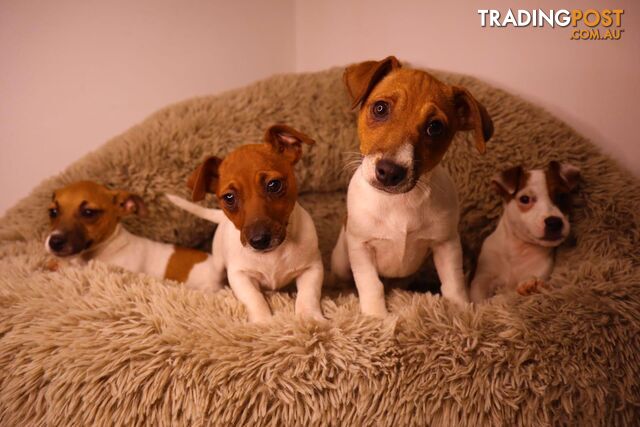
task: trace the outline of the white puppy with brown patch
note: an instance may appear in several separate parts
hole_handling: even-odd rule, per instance
[[[47,267],[52,270],[57,269],[61,263],[81,266],[91,262],[97,261],[120,267],[133,272],[145,273],[155,277],[169,279],[185,283],[187,287],[194,289],[206,288],[210,289],[216,285],[213,277],[214,269],[211,263],[212,257],[205,252],[146,239],[128,232],[119,222],[125,217],[134,214],[144,214],[146,210],[145,204],[140,197],[123,190],[113,190],[92,181],[78,181],[56,190],[53,194],[49,210],[51,230],[45,241],[45,247],[48,252],[56,256],[56,261],[49,262]]]
[[[190,178],[188,184],[192,191],[192,200],[202,201],[207,193],[215,194],[222,209],[208,209],[172,195],[166,195],[174,204],[200,217],[219,224],[213,239],[212,278],[217,288],[224,286],[226,279],[236,297],[245,305],[251,322],[265,322],[272,318],[271,309],[261,290],[279,290],[295,281],[297,289],[295,312],[300,317],[324,321],[320,303],[324,272],[314,223],[308,212],[297,203],[298,193],[294,167],[302,155],[302,144],[315,144],[310,137],[286,125],[273,125],[266,130],[263,143],[243,145],[230,152],[224,159],[212,156],[199,165]]]
[[[571,205],[570,192],[575,189],[579,178],[579,169],[569,164],[552,161],[545,170],[541,169],[526,171],[519,165],[499,173],[492,181],[504,201],[504,212],[498,223],[496,230],[484,241],[479,257],[475,275],[470,288],[470,297],[473,302],[480,302],[499,292],[514,290],[523,295],[535,292],[550,276],[554,266],[554,249],[566,239],[570,231],[569,214]]]
[[[442,296],[459,305],[468,301],[462,266],[462,251],[458,232],[459,210],[455,185],[440,163],[457,132],[473,130],[478,151],[485,152],[485,142],[493,135],[493,125],[487,110],[464,88],[445,84],[424,71],[403,68],[394,56],[380,61],[369,61],[348,67],[343,77],[354,106],[359,106],[358,132],[363,160],[350,182],[347,197],[348,216],[332,255],[332,272],[337,279],[348,280],[353,277],[358,291],[362,313],[381,317],[387,314],[382,278],[389,279],[406,278],[417,272],[432,251],[441,286]]]

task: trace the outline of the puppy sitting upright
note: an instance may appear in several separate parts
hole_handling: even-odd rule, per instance
[[[444,297],[460,305],[468,300],[462,268],[462,253],[458,230],[459,212],[455,186],[444,169],[439,164],[457,131],[474,130],[477,151],[485,152],[485,143],[493,134],[493,124],[485,108],[464,88],[445,84],[424,71],[402,68],[395,56],[379,61],[369,61],[347,67],[344,80],[354,107],[359,106],[358,131],[362,163],[353,175],[348,189],[347,204],[348,217],[332,255],[332,272],[338,279],[347,280],[353,275],[359,295],[361,310],[365,314],[383,316],[387,313],[381,276],[387,278],[404,278],[416,273],[432,250]]]
[[[198,216],[219,224],[213,239],[213,262],[216,286],[223,286],[226,274],[230,286],[236,296],[246,307],[251,322],[261,322],[271,318],[271,310],[260,289],[278,290],[295,280],[297,285],[296,314],[318,320],[323,320],[320,303],[323,274],[323,268],[314,224],[310,216],[297,202],[297,187],[293,167],[302,155],[302,143],[313,144],[313,139],[285,125],[274,125],[266,131],[263,144],[244,145],[231,152],[226,158],[210,157],[195,170],[188,182],[194,201],[202,200],[206,192],[215,193],[223,211],[204,208],[172,195],[166,195],[173,203]]]
[[[508,169],[493,178],[493,183],[504,201],[504,212],[494,232],[484,241],[479,257],[475,276],[472,282],[470,291],[472,302],[479,302],[501,291],[517,290],[520,294],[528,294],[544,284],[551,274],[554,264],[554,248],[561,244],[569,234],[570,228],[568,217],[571,204],[570,193],[576,187],[579,177],[579,169],[569,164],[552,161],[546,169],[525,171],[519,166]]]
[[[157,277],[186,282],[187,286],[195,288],[207,288],[214,286],[210,256],[204,252],[149,240],[129,233],[120,223],[121,218],[133,214],[143,214],[147,211],[141,197],[119,190],[111,190],[99,184],[89,181],[80,181],[54,191],[49,211],[51,231],[44,244],[48,252],[60,258],[82,264],[95,260],[118,266],[131,271],[144,273]]]

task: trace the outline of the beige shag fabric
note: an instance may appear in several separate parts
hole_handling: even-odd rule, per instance
[[[461,228],[465,247],[470,254],[493,228],[500,212],[500,199],[490,190],[489,179],[497,170],[516,163],[538,168],[551,159],[571,161],[582,169],[583,181],[572,220],[577,242],[559,249],[551,292],[527,298],[511,296],[459,311],[435,294],[391,291],[388,301],[394,317],[381,321],[359,315],[356,295],[333,293],[323,298],[323,309],[330,321],[325,324],[302,323],[293,317],[294,297],[286,293],[273,294],[269,300],[276,314],[271,325],[248,325],[243,307],[228,289],[210,297],[187,291],[176,285],[102,265],[51,272],[42,270],[46,259],[42,243],[47,227],[46,207],[54,188],[79,179],[91,179],[140,193],[148,202],[150,217],[128,223],[130,230],[155,239],[195,246],[209,243],[213,228],[167,203],[162,194],[167,191],[186,195],[185,177],[207,153],[223,154],[236,145],[259,141],[265,128],[276,121],[291,124],[317,139],[317,145],[307,150],[298,170],[303,204],[314,216],[325,258],[329,253],[344,213],[344,194],[350,171],[344,166],[357,148],[355,121],[341,83],[341,68],[318,73],[279,76],[221,95],[188,100],[158,112],[40,186],[8,212],[0,223],[0,425],[353,425],[639,425],[640,412],[640,183],[565,125],[534,106],[472,78],[438,72],[447,81],[465,85],[489,108],[497,129],[484,157],[459,137],[444,161],[459,189],[462,206]]]

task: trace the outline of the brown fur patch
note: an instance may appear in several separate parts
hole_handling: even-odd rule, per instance
[[[407,142],[414,146],[414,170],[416,178],[431,170],[441,161],[457,131],[474,129],[478,150],[484,153],[484,143],[493,135],[493,125],[490,117],[485,108],[478,102],[463,88],[446,84],[426,72],[420,70],[401,68],[396,59],[391,57],[379,62],[369,61],[349,67],[345,73],[345,81],[348,91],[356,105],[361,102],[358,124],[358,132],[361,153],[365,155],[383,152],[394,152]],[[389,115],[384,118],[377,118],[373,112],[373,106],[380,101],[386,102],[389,106]],[[432,121],[439,121],[443,127],[441,134],[432,136],[428,134],[427,129]]]
[[[91,248],[109,238],[122,218],[131,214],[145,214],[146,209],[140,197],[121,190],[112,190],[96,182],[83,180],[75,182],[57,190],[53,194],[49,209],[54,209],[56,214],[50,217],[50,230],[58,232],[66,236],[72,249],[70,253],[77,253]],[[82,213],[86,210],[94,211],[92,215],[88,216]]]
[[[206,192],[215,193],[221,207],[225,214],[241,233],[241,242],[246,245],[251,227],[256,224],[263,224],[269,229],[272,235],[284,239],[289,218],[297,200],[298,192],[294,169],[295,163],[301,158],[302,144],[313,145],[314,141],[302,132],[285,125],[274,125],[265,130],[264,143],[243,145],[232,151],[222,160],[216,157],[211,157],[198,167],[189,180],[188,185],[194,192],[193,200],[201,200]],[[272,180],[282,181],[282,190],[276,193],[269,193],[266,189],[266,184]],[[223,197],[227,194],[233,194],[236,202],[231,205],[227,204]]]
[[[545,170],[545,179],[549,197],[554,204],[565,214],[569,214],[571,209],[571,200],[570,189],[565,180],[561,177],[556,169],[550,167]]]
[[[530,177],[530,173],[528,171],[524,171],[521,166],[516,166],[505,170],[492,179],[492,183],[500,196],[507,202],[511,201],[520,190],[526,186]]]
[[[185,282],[188,278],[191,271],[195,265],[204,261],[207,259],[208,255],[207,253],[193,249],[178,246],[174,246],[174,251],[168,261],[164,276],[165,278],[181,282]]]

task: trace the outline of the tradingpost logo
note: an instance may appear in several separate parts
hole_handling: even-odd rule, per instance
[[[576,9],[570,10],[562,9],[541,10],[543,9],[523,10],[519,9],[515,11],[509,9],[504,13],[496,9],[477,9],[480,17],[480,23],[482,27],[548,27],[552,28],[561,27],[571,27],[570,40],[620,40],[623,34],[622,21],[624,10],[620,9]]]

